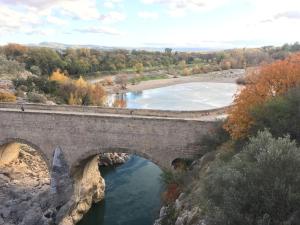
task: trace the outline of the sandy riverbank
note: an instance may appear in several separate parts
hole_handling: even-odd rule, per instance
[[[196,82],[205,82],[228,83],[235,83],[237,78],[242,77],[245,75],[245,70],[241,69],[230,69],[232,70],[228,70],[212,72],[204,74],[200,74],[183,77],[173,78],[154,80],[143,81],[139,83],[134,85],[130,84],[127,85],[127,89],[123,90],[122,90],[115,88],[108,90],[109,93],[114,93],[119,92],[117,93],[136,91],[140,91],[144,90],[157,88],[169,86],[178,84]]]

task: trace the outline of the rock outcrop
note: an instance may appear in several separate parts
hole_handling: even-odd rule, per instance
[[[201,178],[209,171],[209,167],[210,163],[214,160],[216,156],[216,152],[208,152],[199,159],[194,161],[191,166],[189,171],[185,175],[185,180],[184,184],[186,192],[181,193],[178,198],[174,202],[164,206],[161,209],[159,218],[155,221],[154,225],[170,224],[179,225],[206,225],[207,223],[206,219],[203,212],[199,206],[198,197],[200,194],[202,187],[201,182]]]
[[[16,143],[11,143],[4,145],[0,147],[0,167],[4,167],[5,165],[10,163],[16,160],[19,156],[20,148],[20,144]]]
[[[78,169],[78,170],[74,176],[74,191],[72,196],[70,199],[62,208],[58,213],[57,217],[57,221],[61,225],[73,225],[77,223],[90,208],[93,202],[97,202],[101,201],[104,197],[105,185],[105,181],[101,176],[98,168],[99,160],[99,156],[95,156],[87,162],[83,167]]]
[[[52,224],[52,218],[53,214],[50,208],[49,195],[49,190],[50,184],[48,168],[41,156],[35,151],[29,147],[24,145],[21,145],[19,157],[13,161],[0,167],[0,213],[0,225],[16,225],[14,224],[23,225],[48,225]]]
[[[109,166],[122,164],[126,162],[129,158],[129,155],[126,153],[103,153],[99,155],[99,166]]]
[[[98,156],[94,156],[79,168],[75,172],[74,176],[70,177],[68,168],[61,149],[57,148],[54,153],[54,157],[51,172],[51,183],[50,180],[50,175],[48,167],[42,157],[33,149],[25,145],[21,145],[18,158],[0,167],[0,225],[52,225],[56,224],[67,225],[75,225],[89,209],[92,203],[101,201],[104,197],[105,183],[99,172],[98,167],[99,161]]]

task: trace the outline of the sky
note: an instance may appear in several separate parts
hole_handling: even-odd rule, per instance
[[[300,0],[295,0],[0,0],[0,45],[11,43],[18,43],[25,44],[45,42],[55,42],[82,45],[88,44],[117,47],[175,47],[196,48],[219,48],[252,47],[270,45],[281,45],[285,43],[293,43],[300,40]]]

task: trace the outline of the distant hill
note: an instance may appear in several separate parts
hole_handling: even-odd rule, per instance
[[[95,45],[76,45],[68,44],[53,42],[42,42],[38,44],[29,44],[29,46],[43,47],[47,47],[50,48],[64,50],[62,49],[73,48],[88,48],[92,49],[107,50],[107,51],[115,49],[119,49],[120,48],[110,47]]]
[[[69,48],[87,48],[108,51],[119,49],[133,50],[133,49],[149,51],[158,51],[162,52],[166,49],[163,47],[112,47],[108,46],[92,45],[77,45],[67,44],[55,42],[42,42],[38,44],[30,44],[27,46],[45,47],[62,50]],[[193,52],[208,51],[212,51],[219,50],[221,49],[201,48],[197,48],[177,47],[171,48],[174,50],[172,51],[185,52]]]

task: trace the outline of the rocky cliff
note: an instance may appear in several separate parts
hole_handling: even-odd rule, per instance
[[[49,190],[50,184],[48,167],[38,153],[29,147],[21,144],[21,147],[18,158],[7,164],[0,167],[0,213],[0,225],[7,225],[35,225],[52,224],[52,219],[53,213],[50,208],[49,195]]]
[[[57,221],[61,221],[58,223],[61,225],[72,225],[77,223],[90,208],[93,202],[97,202],[101,201],[104,197],[105,185],[105,181],[101,176],[99,172],[98,166],[99,162],[99,156],[95,156],[87,162],[84,167],[80,169],[76,173],[74,177],[74,190],[73,194],[70,199],[63,207],[59,212],[57,216]]]
[[[100,201],[104,198],[105,183],[99,172],[98,166],[99,162],[98,155],[91,158],[75,171],[73,178],[71,179],[68,173],[69,169],[64,159],[63,154],[60,148],[55,149],[53,164],[50,172],[45,162],[38,152],[26,145],[21,145],[17,158],[10,162],[1,165],[0,170],[0,225],[50,225],[59,224],[63,225],[76,224],[89,209],[92,203]],[[51,183],[50,180],[50,173],[51,175]]]

